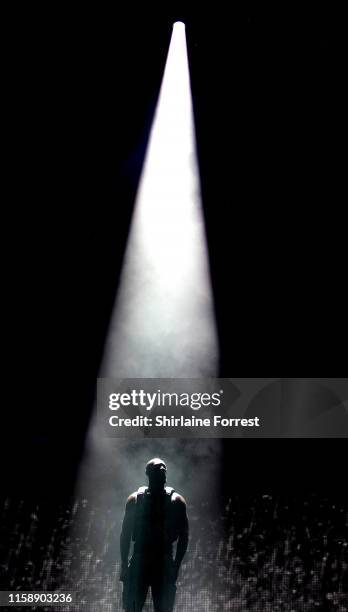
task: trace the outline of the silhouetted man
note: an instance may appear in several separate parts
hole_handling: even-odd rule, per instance
[[[141,487],[127,499],[120,540],[122,566],[120,579],[123,583],[123,607],[128,612],[140,612],[143,608],[149,587],[151,587],[152,596],[155,612],[172,612],[174,605],[177,578],[180,566],[188,546],[188,523],[185,500],[170,487],[165,486],[166,480],[166,465],[160,458],[154,458],[147,463],[146,472],[149,482],[149,487]],[[131,540],[134,544],[132,557],[129,563],[129,555]],[[173,545],[177,541],[175,557],[173,559]]]

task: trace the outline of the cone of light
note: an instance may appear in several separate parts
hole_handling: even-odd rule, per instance
[[[195,377],[216,375],[217,361],[217,340],[199,180],[185,30],[184,24],[178,21],[174,26],[162,84],[137,195],[120,284],[106,342],[101,374],[105,377]]]

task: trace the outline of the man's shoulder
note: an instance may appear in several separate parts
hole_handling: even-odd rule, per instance
[[[136,502],[137,496],[137,492],[138,491],[134,492],[128,497],[126,502],[127,506],[131,506],[135,504]]]
[[[173,503],[174,503],[179,507],[186,507],[186,501],[184,497],[175,491],[174,491],[171,498]]]
[[[173,490],[171,493],[171,501],[178,507],[186,507],[186,501],[184,497],[177,492]],[[132,506],[136,504],[137,498],[139,495],[139,493],[144,493],[147,489],[147,487],[139,487],[141,488],[134,492],[127,498],[127,506],[131,507]],[[167,488],[167,492],[170,491],[171,488]]]
[[[148,487],[144,486],[140,487],[139,488],[139,489],[131,494],[127,499],[127,505],[133,505],[136,503],[138,496],[144,494],[148,489]]]

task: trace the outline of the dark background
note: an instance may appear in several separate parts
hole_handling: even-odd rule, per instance
[[[92,404],[105,334],[118,282],[136,190],[166,58],[173,20],[184,19],[186,26],[203,197],[221,353],[220,376],[287,375],[344,376],[346,338],[345,293],[345,225],[343,211],[343,121],[342,14],[328,3],[305,8],[290,3],[277,8],[248,2],[228,10],[218,3],[206,9],[130,9],[127,14],[116,8],[18,7],[6,24],[11,35],[6,54],[9,77],[8,153],[10,184],[9,208],[11,220],[4,230],[6,268],[10,278],[10,313],[4,321],[10,340],[5,353],[10,372],[10,396],[3,405],[1,455],[4,492],[61,497],[71,492]],[[339,489],[344,461],[344,440],[239,440],[226,442],[222,481],[225,486],[324,487]]]

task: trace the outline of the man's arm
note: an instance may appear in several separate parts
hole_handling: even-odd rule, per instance
[[[134,493],[127,499],[124,518],[122,523],[122,527],[120,537],[121,566],[121,573],[120,580],[124,580],[126,572],[128,568],[128,559],[132,535],[134,524],[135,510],[136,504],[136,494]]]
[[[189,532],[189,528],[186,505],[185,499],[181,496],[177,494],[174,501],[177,509],[178,515],[179,533],[174,563],[176,568],[177,574],[188,546]]]

